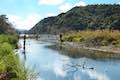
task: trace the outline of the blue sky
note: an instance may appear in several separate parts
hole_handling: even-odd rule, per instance
[[[119,4],[120,2],[120,0],[0,0],[0,14],[6,14],[9,19],[9,21],[13,23],[16,28],[21,29],[29,29],[33,27],[37,22],[46,17],[51,16],[55,16],[63,12],[65,12],[72,8],[76,6],[85,6],[89,4],[112,4],[116,3]]]

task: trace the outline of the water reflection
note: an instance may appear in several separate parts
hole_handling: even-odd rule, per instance
[[[120,59],[120,54],[108,53],[97,51],[83,49],[73,48],[67,48],[57,45],[51,45],[49,46],[45,46],[51,49],[59,51],[61,54],[69,56],[73,58],[79,58],[84,57],[91,58],[97,60],[101,60],[110,59],[114,60],[112,59]]]
[[[55,63],[54,65],[54,69],[53,67],[54,71],[55,75],[56,73],[56,76],[59,76],[64,78],[67,74],[65,70],[64,69],[63,65],[59,62],[60,63]]]
[[[83,80],[83,79],[86,80],[90,80],[88,79],[96,80],[110,80],[108,76],[106,74],[102,73],[99,72],[94,69],[96,68],[91,67],[87,67],[85,61],[80,64],[76,63],[74,63],[74,62],[69,60],[68,58],[67,60],[62,62],[63,61],[59,62],[55,62],[54,67],[55,68],[53,68],[56,75],[59,76],[63,77],[65,80],[81,80],[81,77],[82,79]],[[88,74],[89,78],[90,79],[84,78],[86,77],[82,78],[82,76],[80,75],[80,71],[81,72],[87,76]]]
[[[83,53],[75,55],[73,54],[76,54],[75,50],[70,51],[66,50],[63,49],[65,48],[59,49],[52,49],[44,46],[52,45],[52,44],[44,42],[33,40],[27,40],[26,43],[26,47],[25,54],[24,54],[26,57],[26,65],[28,65],[32,66],[36,65],[35,69],[40,72],[40,78],[37,80],[119,80],[120,78],[119,73],[120,75],[120,68],[119,70],[120,64],[120,60],[110,58],[106,57],[105,58],[103,54],[101,57],[100,53],[97,58],[94,58],[93,54],[88,54],[88,52],[86,51],[87,53]],[[68,54],[72,54],[69,58]],[[102,60],[101,58],[102,57]]]
[[[95,70],[83,70],[82,72],[88,75],[90,75],[88,76],[92,79],[99,80],[110,80],[108,76],[106,74],[100,73]]]
[[[26,49],[23,49],[22,53],[24,58],[24,61],[26,61]]]

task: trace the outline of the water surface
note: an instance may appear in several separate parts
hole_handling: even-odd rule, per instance
[[[40,78],[39,76],[38,80],[120,80],[120,60],[114,59],[107,59],[109,58],[103,59],[96,59],[90,58],[83,56],[78,57],[80,58],[73,58],[63,54],[64,51],[56,50],[48,48],[45,46],[53,45],[53,43],[51,43],[39,41],[32,39],[28,39],[26,42],[26,56],[25,58],[22,54],[22,48],[19,50],[21,59],[23,61],[25,61],[25,64],[30,67],[34,67],[36,70],[40,72]],[[20,40],[21,46],[24,40]],[[70,53],[69,51],[68,53]]]

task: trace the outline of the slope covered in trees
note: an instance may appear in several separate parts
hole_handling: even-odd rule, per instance
[[[14,34],[15,33],[15,29],[13,28],[11,23],[9,22],[7,17],[5,16],[7,15],[0,15],[0,34]]]
[[[94,30],[99,29],[115,29],[120,30],[120,5],[115,4],[113,5],[109,5],[105,4],[103,5],[90,5],[83,7],[75,7],[67,12],[66,13],[62,13],[57,16],[53,17],[49,17],[44,19],[39,22],[30,30],[28,31],[31,33],[49,33],[54,34],[63,32],[68,31],[72,31],[70,30],[74,31],[90,29]]]

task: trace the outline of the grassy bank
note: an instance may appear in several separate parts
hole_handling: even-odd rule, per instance
[[[63,38],[62,36],[63,41],[74,42],[80,42],[86,44],[88,46],[107,46],[111,45],[120,46],[120,32],[118,31],[103,30],[99,30],[93,31],[87,30],[87,31],[73,32],[71,32],[63,34]]]
[[[71,45],[68,46],[78,47],[86,49],[94,50],[99,51],[108,52],[119,53],[120,49],[120,33],[119,31],[115,31],[114,29],[114,31],[110,30],[98,30],[94,31],[86,30],[88,31],[73,32],[68,32],[63,34],[62,39],[64,42],[64,43],[68,42],[66,43]]]
[[[16,48],[17,48],[17,44],[18,40],[17,36],[5,35],[0,35],[0,80],[27,80],[26,77],[27,74],[24,72],[26,71],[23,64],[20,63],[18,55],[14,53],[16,52],[12,51]]]

